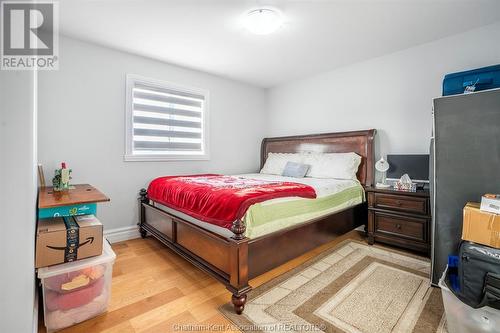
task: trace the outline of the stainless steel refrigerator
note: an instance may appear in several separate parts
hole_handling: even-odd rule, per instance
[[[462,210],[467,201],[479,202],[483,193],[500,193],[500,88],[468,94],[442,97],[434,99],[434,126],[433,130],[434,136],[431,146],[431,200],[433,220],[432,249],[432,284],[436,286],[446,266],[449,254],[457,254],[461,238],[462,224]]]

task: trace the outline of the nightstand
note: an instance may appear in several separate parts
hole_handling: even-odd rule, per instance
[[[408,192],[389,189],[380,189],[372,187],[365,188],[368,198],[368,243],[372,245],[375,241],[406,248],[430,254],[430,229],[431,225],[430,202],[429,190],[420,190],[416,192]]]

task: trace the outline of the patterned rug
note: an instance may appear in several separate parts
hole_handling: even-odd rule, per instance
[[[317,257],[255,289],[249,294],[243,315],[235,315],[230,304],[223,305],[219,310],[244,332],[321,332],[370,333],[402,332],[423,333],[447,333],[440,289],[431,287],[429,279],[430,263],[428,259],[410,255],[350,240],[347,240]]]

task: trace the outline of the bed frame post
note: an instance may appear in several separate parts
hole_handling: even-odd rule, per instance
[[[243,312],[245,304],[247,300],[247,293],[252,289],[248,284],[248,240],[245,236],[246,227],[243,221],[237,219],[233,224],[231,230],[235,235],[229,239],[230,243],[230,283],[227,289],[232,292],[232,296],[231,300],[234,307],[235,313],[240,314]]]
[[[139,211],[139,221],[138,226],[139,224],[139,230],[142,238],[144,238],[147,236],[147,232],[142,226],[144,222],[145,224],[146,218],[145,213],[145,209],[143,205],[143,203],[144,203],[148,204],[149,200],[147,197],[147,190],[143,188],[142,188],[139,193],[138,204],[139,204],[139,208],[138,213]]]
[[[232,238],[236,240],[241,240],[245,238],[246,224],[245,226],[244,222],[239,219],[238,219],[232,223],[231,231],[235,234],[234,235]]]

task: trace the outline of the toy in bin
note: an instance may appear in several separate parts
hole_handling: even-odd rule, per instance
[[[54,266],[38,269],[38,276],[42,282],[45,326],[48,332],[56,331],[94,317],[106,311],[108,304],[111,290],[112,268],[116,257],[108,242],[103,240],[103,254],[99,256]]]

